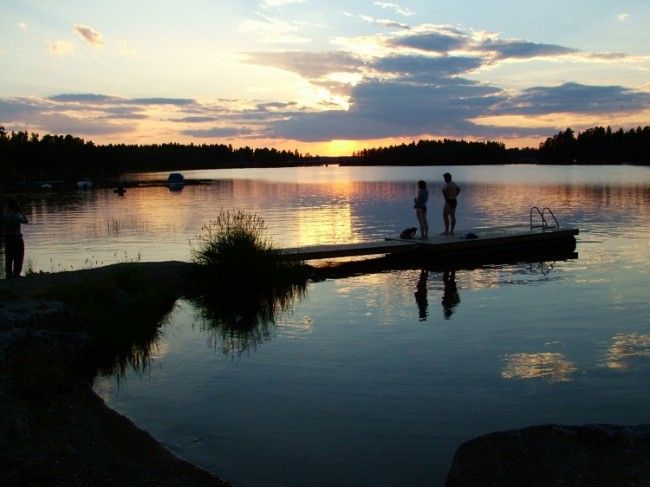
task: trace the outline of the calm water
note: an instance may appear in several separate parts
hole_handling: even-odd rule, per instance
[[[88,267],[123,260],[189,260],[189,242],[220,208],[243,208],[263,215],[276,242],[283,246],[379,239],[416,224],[411,204],[417,178],[429,181],[432,201],[429,220],[432,229],[441,230],[439,195],[441,174],[449,168],[462,189],[458,228],[527,222],[530,206],[551,206],[562,225],[579,226],[578,259],[505,265],[457,271],[454,280],[440,272],[394,271],[309,284],[307,294],[287,311],[247,335],[230,335],[212,324],[204,312],[188,301],[180,301],[164,324],[149,367],[120,378],[98,377],[95,388],[111,407],[127,415],[173,451],[239,485],[441,485],[455,450],[461,442],[487,432],[544,423],[650,423],[650,308],[647,303],[650,262],[650,168],[501,166],[448,168],[315,168],[186,172],[186,177],[215,178],[214,185],[188,186],[179,194],[160,188],[129,189],[123,199],[104,189],[64,195],[53,193],[23,197],[33,223],[25,228],[27,255],[33,270]],[[143,180],[161,175],[139,175]]]

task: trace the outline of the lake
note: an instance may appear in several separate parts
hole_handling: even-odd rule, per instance
[[[456,448],[464,441],[485,433],[545,423],[583,424],[590,423],[638,424],[650,422],[650,307],[647,299],[650,265],[650,168],[629,166],[503,166],[445,167],[330,167],[201,171],[185,172],[186,178],[209,178],[215,182],[172,192],[163,187],[129,188],[123,198],[108,189],[19,195],[32,224],[24,226],[27,267],[36,272],[75,269],[131,260],[190,260],[190,242],[221,209],[242,209],[261,214],[278,246],[369,241],[393,235],[417,222],[412,205],[418,179],[426,180],[430,189],[429,222],[432,232],[442,231],[440,187],[443,173],[449,170],[461,188],[457,230],[527,222],[531,206],[550,207],[562,225],[580,227],[576,259],[482,266],[450,272],[422,269],[396,270],[313,283],[288,308],[241,335],[219,326],[198,304],[182,299],[164,321],[147,368],[95,379],[95,390],[111,407],[124,414],[181,457],[202,466],[238,486],[271,485],[442,485]],[[166,174],[138,174],[128,179],[162,179]]]

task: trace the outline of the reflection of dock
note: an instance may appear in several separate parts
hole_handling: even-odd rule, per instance
[[[397,238],[390,238],[380,241],[346,244],[318,245],[281,249],[284,258],[295,260],[312,260],[342,257],[365,256],[417,251],[437,256],[462,256],[486,253],[497,253],[520,252],[525,249],[532,248],[575,245],[575,237],[580,231],[576,228],[531,228],[527,225],[513,225],[488,228],[479,228],[468,231],[462,231],[450,236],[438,235],[425,240],[415,239],[410,240]],[[470,233],[476,235],[476,238],[463,238]]]

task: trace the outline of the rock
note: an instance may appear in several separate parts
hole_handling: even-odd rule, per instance
[[[578,426],[544,425],[487,434],[465,442],[456,451],[446,482],[446,486],[514,486],[518,485],[535,486],[574,486],[578,485],[601,486],[650,486],[650,425],[627,426],[601,425]]]

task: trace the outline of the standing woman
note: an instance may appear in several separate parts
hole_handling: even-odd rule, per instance
[[[15,278],[20,276],[22,269],[24,254],[24,243],[20,225],[28,223],[27,219],[21,211],[18,203],[14,200],[9,200],[6,205],[6,211],[4,215],[4,233],[5,255],[5,270],[7,278]]]
[[[416,214],[420,227],[421,239],[428,239],[428,225],[426,211],[426,204],[428,200],[429,193],[426,187],[425,181],[421,180],[417,182],[418,190],[417,195],[414,201],[414,207],[416,210]]]

